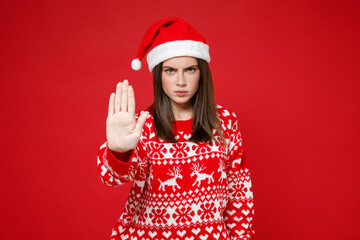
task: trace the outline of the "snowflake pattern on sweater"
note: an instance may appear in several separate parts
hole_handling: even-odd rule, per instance
[[[238,239],[249,240],[254,233],[252,227],[254,211],[253,193],[248,165],[243,146],[236,115],[228,109],[218,106],[218,110],[226,142],[224,144],[219,134],[214,129],[214,136],[220,144],[195,143],[187,141],[191,136],[191,119],[186,121],[175,121],[174,126],[178,143],[171,143],[156,139],[153,118],[150,114],[143,128],[142,135],[138,144],[135,149],[116,157],[108,148],[106,142],[101,146],[97,158],[97,164],[101,179],[106,184],[112,186],[118,186],[133,180],[133,183],[123,213],[116,223],[112,231],[111,240],[127,239],[132,240],[183,240]]]

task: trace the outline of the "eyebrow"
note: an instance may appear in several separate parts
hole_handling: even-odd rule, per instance
[[[198,65],[192,65],[190,66],[185,68],[185,69],[192,68],[198,68]],[[176,69],[176,68],[169,66],[163,66],[163,68],[167,68]]]

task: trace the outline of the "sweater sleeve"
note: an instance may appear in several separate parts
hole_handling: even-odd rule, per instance
[[[144,126],[141,136],[136,148],[124,153],[115,153],[110,150],[106,141],[100,148],[97,155],[97,169],[100,175],[101,180],[106,184],[110,186],[118,186],[133,180],[142,162],[147,161],[147,134]]]
[[[250,240],[254,233],[254,230],[252,229],[254,213],[254,204],[251,180],[247,159],[245,155],[240,132],[238,127],[238,123],[235,116],[234,123],[230,130],[230,141],[228,146],[229,152],[228,151],[227,173],[229,193],[228,203],[224,215],[224,221],[231,239],[236,240],[240,239],[245,240]]]

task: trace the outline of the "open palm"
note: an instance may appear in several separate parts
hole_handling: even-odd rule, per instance
[[[106,122],[106,135],[109,149],[113,151],[120,152],[125,152],[135,148],[140,138],[143,126],[145,122],[149,112],[143,112],[140,116],[136,122],[135,115],[135,99],[134,92],[133,88],[129,84],[127,80],[122,81],[117,84],[116,91],[115,93],[111,93],[109,101],[109,105],[108,114]]]

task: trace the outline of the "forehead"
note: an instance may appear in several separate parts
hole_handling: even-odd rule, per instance
[[[180,57],[175,57],[167,60],[163,62],[163,67],[167,67],[165,66],[176,68],[182,67],[186,67],[198,64],[196,58],[187,56],[182,56]]]

